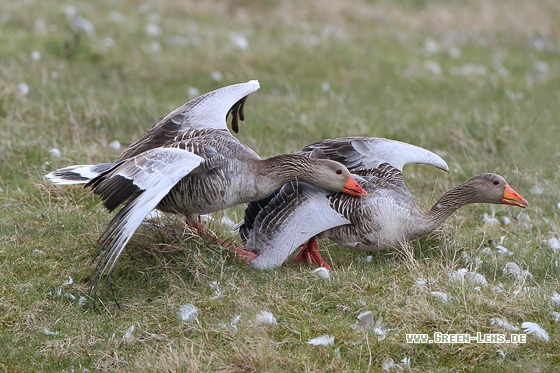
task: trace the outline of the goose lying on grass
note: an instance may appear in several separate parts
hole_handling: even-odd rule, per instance
[[[421,211],[412,198],[403,178],[402,171],[403,166],[410,163],[426,164],[448,171],[447,164],[437,155],[420,147],[392,140],[372,138],[345,138],[325,140],[308,146],[298,153],[314,158],[329,158],[345,164],[368,193],[367,198],[351,199],[340,193],[333,193],[302,182],[290,182],[272,196],[249,204],[245,212],[245,217],[238,229],[247,249],[258,255],[251,263],[258,268],[267,269],[281,265],[297,247],[307,242],[301,252],[296,256],[295,261],[314,262],[321,266],[331,268],[318,253],[317,239],[328,238],[345,247],[356,250],[373,251],[393,247],[400,243],[426,235],[438,227],[460,207],[473,203],[507,204],[525,208],[528,204],[526,200],[513,190],[501,176],[494,174],[479,174],[448,191],[428,212]]]
[[[238,119],[243,120],[243,106],[248,95],[260,88],[257,80],[245,83],[228,86],[193,99],[161,119],[141,138],[124,151],[115,162],[96,165],[79,165],[62,168],[45,176],[52,182],[58,184],[84,184],[104,200],[104,205],[111,211],[124,204],[123,208],[111,220],[101,238],[101,243],[96,254],[97,262],[92,285],[94,296],[101,279],[105,273],[108,280],[128,241],[151,210],[156,208],[164,212],[185,214],[188,223],[200,231],[207,232],[199,220],[199,215],[214,212],[231,206],[264,198],[289,181],[298,180],[329,190],[344,192],[357,197],[366,193],[351,175],[346,167],[335,161],[323,159],[312,159],[303,155],[284,154],[263,160],[251,149],[232,136],[227,128],[226,117],[232,112],[232,129],[237,133]],[[239,255],[252,258],[256,255],[237,248]]]

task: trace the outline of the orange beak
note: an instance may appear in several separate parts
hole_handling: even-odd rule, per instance
[[[358,197],[367,196],[367,192],[361,187],[355,179],[354,177],[350,176],[350,177],[347,182],[343,188],[343,192],[355,197]]]
[[[526,208],[528,205],[528,203],[526,199],[525,199],[514,190],[507,184],[506,184],[504,192],[502,199],[502,203],[510,205],[519,206],[517,207]]]

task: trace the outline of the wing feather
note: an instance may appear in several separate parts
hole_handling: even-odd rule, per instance
[[[158,121],[137,141],[128,148],[119,156],[118,161],[132,157],[149,149],[160,147],[176,137],[192,130],[214,129],[219,130],[228,130],[226,119],[227,115],[231,113],[233,118],[232,127],[235,133],[238,129],[238,120],[244,120],[243,107],[247,96],[260,88],[259,82],[255,79],[245,83],[235,84],[218,89],[195,98],[176,109]]]
[[[259,256],[250,263],[259,269],[269,269],[279,266],[302,244],[319,233],[336,226],[351,223],[348,219],[330,207],[327,196],[331,193],[304,183],[297,183],[293,182],[285,185],[264,208],[260,211],[246,237],[245,249],[255,252]]]
[[[445,161],[438,155],[426,149],[413,145],[399,141],[381,138],[357,137],[348,137],[346,138],[340,138],[324,140],[308,145],[297,153],[311,157],[328,158],[337,161],[345,165],[348,169],[352,170],[360,168],[376,168],[383,163],[387,163],[401,171],[406,164],[414,163],[430,165],[436,167],[445,171],[449,170]]]
[[[157,148],[143,153],[120,164],[98,180],[91,181],[95,192],[99,191],[105,184],[115,180],[126,180],[136,187],[136,192],[126,200],[126,204],[114,217],[108,225],[101,238],[102,241],[95,256],[97,260],[92,289],[96,289],[105,272],[109,278],[128,241],[144,219],[148,215],[179,181],[194,169],[199,166],[203,159],[195,154],[176,148]],[[114,183],[113,187],[118,188],[119,183]]]

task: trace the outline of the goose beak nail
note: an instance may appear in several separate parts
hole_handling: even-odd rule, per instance
[[[355,197],[367,196],[367,192],[363,189],[353,177],[350,177],[345,185],[343,189],[343,193],[344,192]]]
[[[528,204],[527,200],[520,195],[512,188],[510,186],[506,184],[504,192],[502,199],[502,203],[522,207],[520,208],[525,208],[529,205]]]

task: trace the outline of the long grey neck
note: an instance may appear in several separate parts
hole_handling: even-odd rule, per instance
[[[477,202],[476,199],[476,192],[467,181],[457,186],[444,194],[440,199],[425,215],[428,225],[432,226],[434,229],[440,226],[450,216],[458,209],[468,204]]]
[[[301,181],[313,184],[321,182],[314,177],[317,165],[315,160],[300,155],[292,154],[283,154],[259,161],[259,178],[262,180],[261,187],[275,191],[289,181]]]

